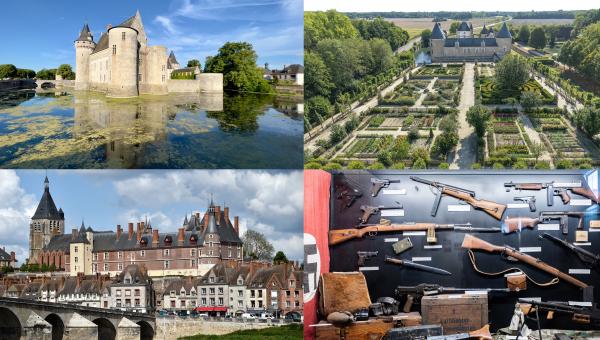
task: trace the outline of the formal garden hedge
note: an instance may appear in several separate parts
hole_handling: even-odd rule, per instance
[[[514,98],[518,100],[523,92],[532,92],[538,94],[541,100],[543,105],[556,105],[558,99],[546,90],[534,79],[529,79],[526,84],[521,87],[518,91],[508,91],[500,89],[493,78],[487,77],[478,79],[477,91],[478,89],[478,97],[481,101],[482,104],[486,105],[503,104],[506,98]]]
[[[428,86],[429,81],[423,80],[410,80],[407,82],[399,85],[389,94],[385,97],[380,100],[379,105],[397,105],[401,106],[405,105],[410,106],[414,104],[420,95],[420,92]]]
[[[458,106],[460,98],[460,90],[462,86],[458,81],[452,80],[446,80],[438,79],[434,84],[433,91],[427,94],[425,98],[422,103],[422,105],[427,106],[434,106],[438,105],[447,106]]]
[[[464,73],[464,68],[462,64],[449,64],[445,67],[442,65],[437,64],[433,65],[426,65],[419,69],[413,77],[416,78],[450,77],[454,77],[458,78],[462,77],[463,71]]]

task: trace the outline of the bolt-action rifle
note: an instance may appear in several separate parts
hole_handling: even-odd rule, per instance
[[[525,263],[544,271],[578,287],[583,288],[588,288],[587,284],[563,272],[556,268],[549,265],[538,259],[526,254],[522,253],[511,247],[506,245],[502,246],[494,245],[469,234],[466,234],[462,243],[462,248],[473,250],[483,250],[492,253],[500,253],[510,260],[517,260]]]
[[[545,234],[539,236],[539,238],[546,238],[553,241],[558,244],[572,251],[579,257],[581,261],[585,263],[588,267],[600,269],[600,254],[594,254],[587,250],[561,239],[547,233],[543,233]]]
[[[508,192],[512,186],[517,190],[532,190],[539,191],[545,189],[547,190],[547,205],[552,206],[554,202],[554,196],[560,196],[564,205],[570,202],[571,198],[568,192],[569,190],[573,193],[588,198],[597,204],[599,201],[598,196],[589,189],[581,184],[561,184],[558,188],[555,182],[543,183],[516,183],[512,182],[504,183],[505,189],[506,187]]]
[[[555,220],[559,220],[559,224],[563,234],[568,234],[569,228],[569,217],[577,217],[578,219],[577,230],[583,230],[583,218],[586,214],[583,212],[561,211],[542,211],[538,218],[522,217],[506,217],[502,224],[502,231],[506,234],[518,231],[524,228],[534,229],[539,223],[546,223]]]
[[[414,181],[429,185],[438,189],[438,192],[435,199],[431,213],[431,216],[436,216],[442,196],[445,195],[450,196],[465,202],[477,209],[483,210],[485,212],[498,220],[500,220],[506,208],[506,205],[501,204],[491,201],[476,199],[475,196],[475,192],[438,182],[426,180],[415,176],[410,176],[410,179]]]
[[[409,223],[384,225],[378,224],[365,226],[361,228],[341,229],[329,230],[329,245],[336,245],[357,238],[361,238],[366,235],[370,236],[374,236],[381,232],[393,232],[416,231],[427,231],[427,232],[443,230],[450,230],[472,232],[500,232],[500,228],[478,228],[472,227],[470,223],[462,224],[447,224],[425,223]]]
[[[371,195],[372,197],[376,197],[381,189],[389,187],[390,183],[398,183],[401,181],[399,180],[394,180],[384,179],[372,178],[370,179],[372,186],[371,191]]]
[[[398,300],[405,300],[403,311],[407,313],[411,311],[413,304],[420,305],[421,297],[426,296],[445,294],[449,294],[462,293],[470,291],[478,291],[490,293],[494,293],[498,292],[503,293],[508,293],[511,291],[507,288],[464,288],[444,287],[437,284],[429,284],[423,283],[416,286],[398,286],[395,290],[395,294]]]
[[[401,205],[385,207],[387,206],[375,206],[361,205],[360,209],[363,213],[359,219],[359,220],[362,224],[367,223],[369,219],[372,215],[377,213],[381,210],[398,209],[403,209],[403,205],[399,204]]]
[[[554,313],[561,313],[570,314],[574,323],[589,324],[595,327],[600,326],[600,310],[594,306],[592,307],[587,307],[572,305],[566,302],[545,302],[524,298],[519,298],[519,304],[523,312],[527,314],[535,310],[548,312],[547,319],[552,319]]]

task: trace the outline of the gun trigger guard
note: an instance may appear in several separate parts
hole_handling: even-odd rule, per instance
[[[370,237],[373,237],[377,235],[377,232],[375,231],[369,231],[368,234]]]

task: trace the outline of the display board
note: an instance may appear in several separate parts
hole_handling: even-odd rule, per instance
[[[488,228],[500,228],[506,217],[539,217],[541,212],[560,211],[583,212],[583,230],[588,232],[588,241],[575,244],[595,254],[600,253],[600,228],[589,228],[600,220],[599,206],[590,200],[567,190],[571,200],[566,206],[560,196],[552,196],[553,205],[548,205],[546,189],[521,191],[505,187],[505,183],[531,182],[566,186],[580,183],[591,188],[597,198],[598,176],[597,171],[554,171],[550,172],[516,171],[407,172],[386,170],[369,172],[363,171],[334,172],[332,179],[330,230],[356,228],[362,214],[361,205],[391,207],[402,205],[403,209],[382,210],[370,218],[366,224],[379,223],[381,217],[395,224],[405,222],[430,222],[442,224],[459,224],[470,223],[473,227]],[[474,270],[467,252],[461,245],[466,233],[496,245],[507,245],[539,259],[588,284],[598,286],[600,279],[599,269],[590,269],[569,249],[541,236],[544,232],[574,244],[578,219],[571,216],[568,220],[568,234],[564,235],[556,220],[509,234],[501,233],[475,233],[447,230],[436,232],[437,243],[427,243],[425,232],[390,232],[367,235],[334,245],[330,245],[330,271],[358,271],[358,251],[378,251],[377,255],[366,260],[361,270],[366,277],[372,301],[384,296],[393,296],[396,286],[415,286],[422,283],[434,283],[447,287],[470,288],[506,288],[506,278],[502,275],[492,277],[479,274]],[[561,279],[557,284],[541,287],[528,280],[526,291],[489,294],[490,320],[492,330],[508,326],[518,297],[540,298],[544,301],[562,301],[581,302],[585,300],[583,290]],[[500,220],[455,198],[443,195],[435,218],[431,213],[437,192],[436,188],[411,180],[411,175],[473,191],[477,199],[493,201],[507,206]],[[500,255],[481,251],[474,251],[478,269],[488,272],[498,272],[511,267],[519,268],[534,280],[541,283],[551,281],[555,277],[522,262],[513,262]],[[545,314],[541,314],[541,326],[562,329],[588,329],[588,326],[571,322],[570,318],[555,313],[553,320],[548,321]],[[384,261],[386,256],[408,260],[449,271],[452,275],[443,275],[405,267]],[[398,255],[393,252],[392,244],[408,235],[414,247]],[[381,189],[375,197],[371,196],[372,178],[399,181]],[[536,211],[532,212],[528,204],[513,198],[532,195],[535,199]],[[349,186],[362,195],[349,205]],[[587,296],[588,303],[600,303],[600,293]],[[537,328],[532,322],[531,327]]]

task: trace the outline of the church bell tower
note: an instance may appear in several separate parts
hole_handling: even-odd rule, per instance
[[[61,209],[57,210],[56,206],[50,193],[49,186],[49,181],[46,176],[44,183],[44,191],[35,213],[31,219],[30,226],[30,234],[29,243],[30,247],[29,254],[29,263],[38,263],[38,255],[43,248],[49,243],[51,238],[55,235],[62,235],[64,232],[64,213]]]

